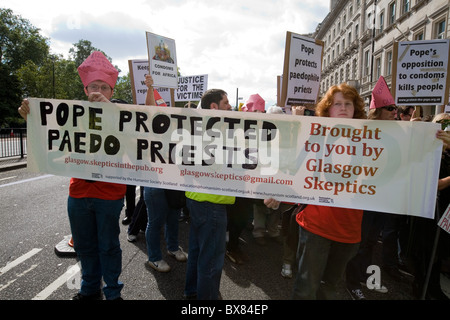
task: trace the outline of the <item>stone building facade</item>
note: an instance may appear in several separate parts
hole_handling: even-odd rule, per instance
[[[313,34],[314,38],[324,41],[324,47],[320,95],[324,94],[329,86],[346,82],[356,87],[368,106],[370,102],[371,92],[379,77],[383,75],[390,87],[392,82],[393,56],[394,42],[419,40],[450,39],[450,2],[446,0],[330,0],[330,12],[318,26]],[[444,106],[423,106],[423,116],[444,111]]]

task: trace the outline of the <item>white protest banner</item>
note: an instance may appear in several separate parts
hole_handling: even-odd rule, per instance
[[[31,171],[102,181],[255,198],[275,198],[282,201],[362,209],[429,217],[434,215],[442,142],[435,136],[440,124],[424,122],[343,119],[320,117],[311,117],[198,109],[173,108],[63,100],[49,100],[29,98],[31,111],[28,119],[28,166]]]
[[[175,101],[200,101],[202,96],[207,89],[208,79],[208,75],[196,75],[192,76],[178,77],[178,87],[175,93]]]
[[[435,40],[407,41],[394,44],[394,57],[393,61],[397,61],[393,69],[393,77],[392,90],[397,105],[443,105],[447,104],[449,95],[449,81],[450,67],[449,60],[450,40],[446,39],[437,39]]]
[[[287,106],[309,104],[316,103],[319,91],[323,49],[324,45],[322,41],[309,38],[287,31],[282,88],[281,106]]]
[[[177,80],[178,76],[176,52],[175,41],[172,39],[168,38],[148,32],[146,32],[148,54],[149,60],[149,67],[150,73],[154,81],[154,85],[157,87],[170,88],[177,89]]]
[[[132,88],[133,103],[135,104],[144,105],[148,88],[147,87],[144,80],[146,75],[149,74],[148,60],[129,60],[130,79]],[[157,105],[163,105],[164,103],[169,107],[173,105],[170,90],[171,89],[165,88],[154,87],[158,92],[161,97],[162,101],[157,100]]]
[[[450,205],[449,205],[442,216],[439,222],[438,221],[438,226],[448,233],[450,233]]]

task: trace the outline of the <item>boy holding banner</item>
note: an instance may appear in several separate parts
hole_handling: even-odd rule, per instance
[[[119,280],[122,268],[122,254],[119,238],[120,229],[119,222],[120,214],[124,204],[124,198],[126,190],[126,185],[81,179],[71,178],[69,187],[68,212],[75,250],[81,263],[82,278],[80,291],[72,299],[77,300],[98,300],[102,298],[101,289],[102,277],[105,284],[103,290],[106,300],[116,300],[121,299],[121,292],[123,285]],[[110,102],[118,76],[118,72],[105,56],[100,51],[94,51],[78,68],[78,72],[84,87],[85,92],[90,102]],[[28,101],[24,100],[18,110],[20,114],[25,120],[30,112]]]

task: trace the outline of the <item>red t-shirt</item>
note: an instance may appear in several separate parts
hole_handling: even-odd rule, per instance
[[[361,225],[363,212],[362,210],[333,207],[312,205],[308,205],[305,209],[298,213],[296,217],[298,224],[308,231],[331,240],[344,243],[359,243],[361,240]]]
[[[69,191],[69,196],[76,198],[94,198],[106,200],[116,200],[120,199],[124,197],[126,192],[126,185],[97,181],[93,182],[89,182],[83,179],[71,178],[70,182]]]

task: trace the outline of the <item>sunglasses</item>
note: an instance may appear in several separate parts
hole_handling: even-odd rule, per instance
[[[383,107],[381,108],[385,109],[389,111],[393,111],[399,109],[395,106],[390,106],[386,107]]]

